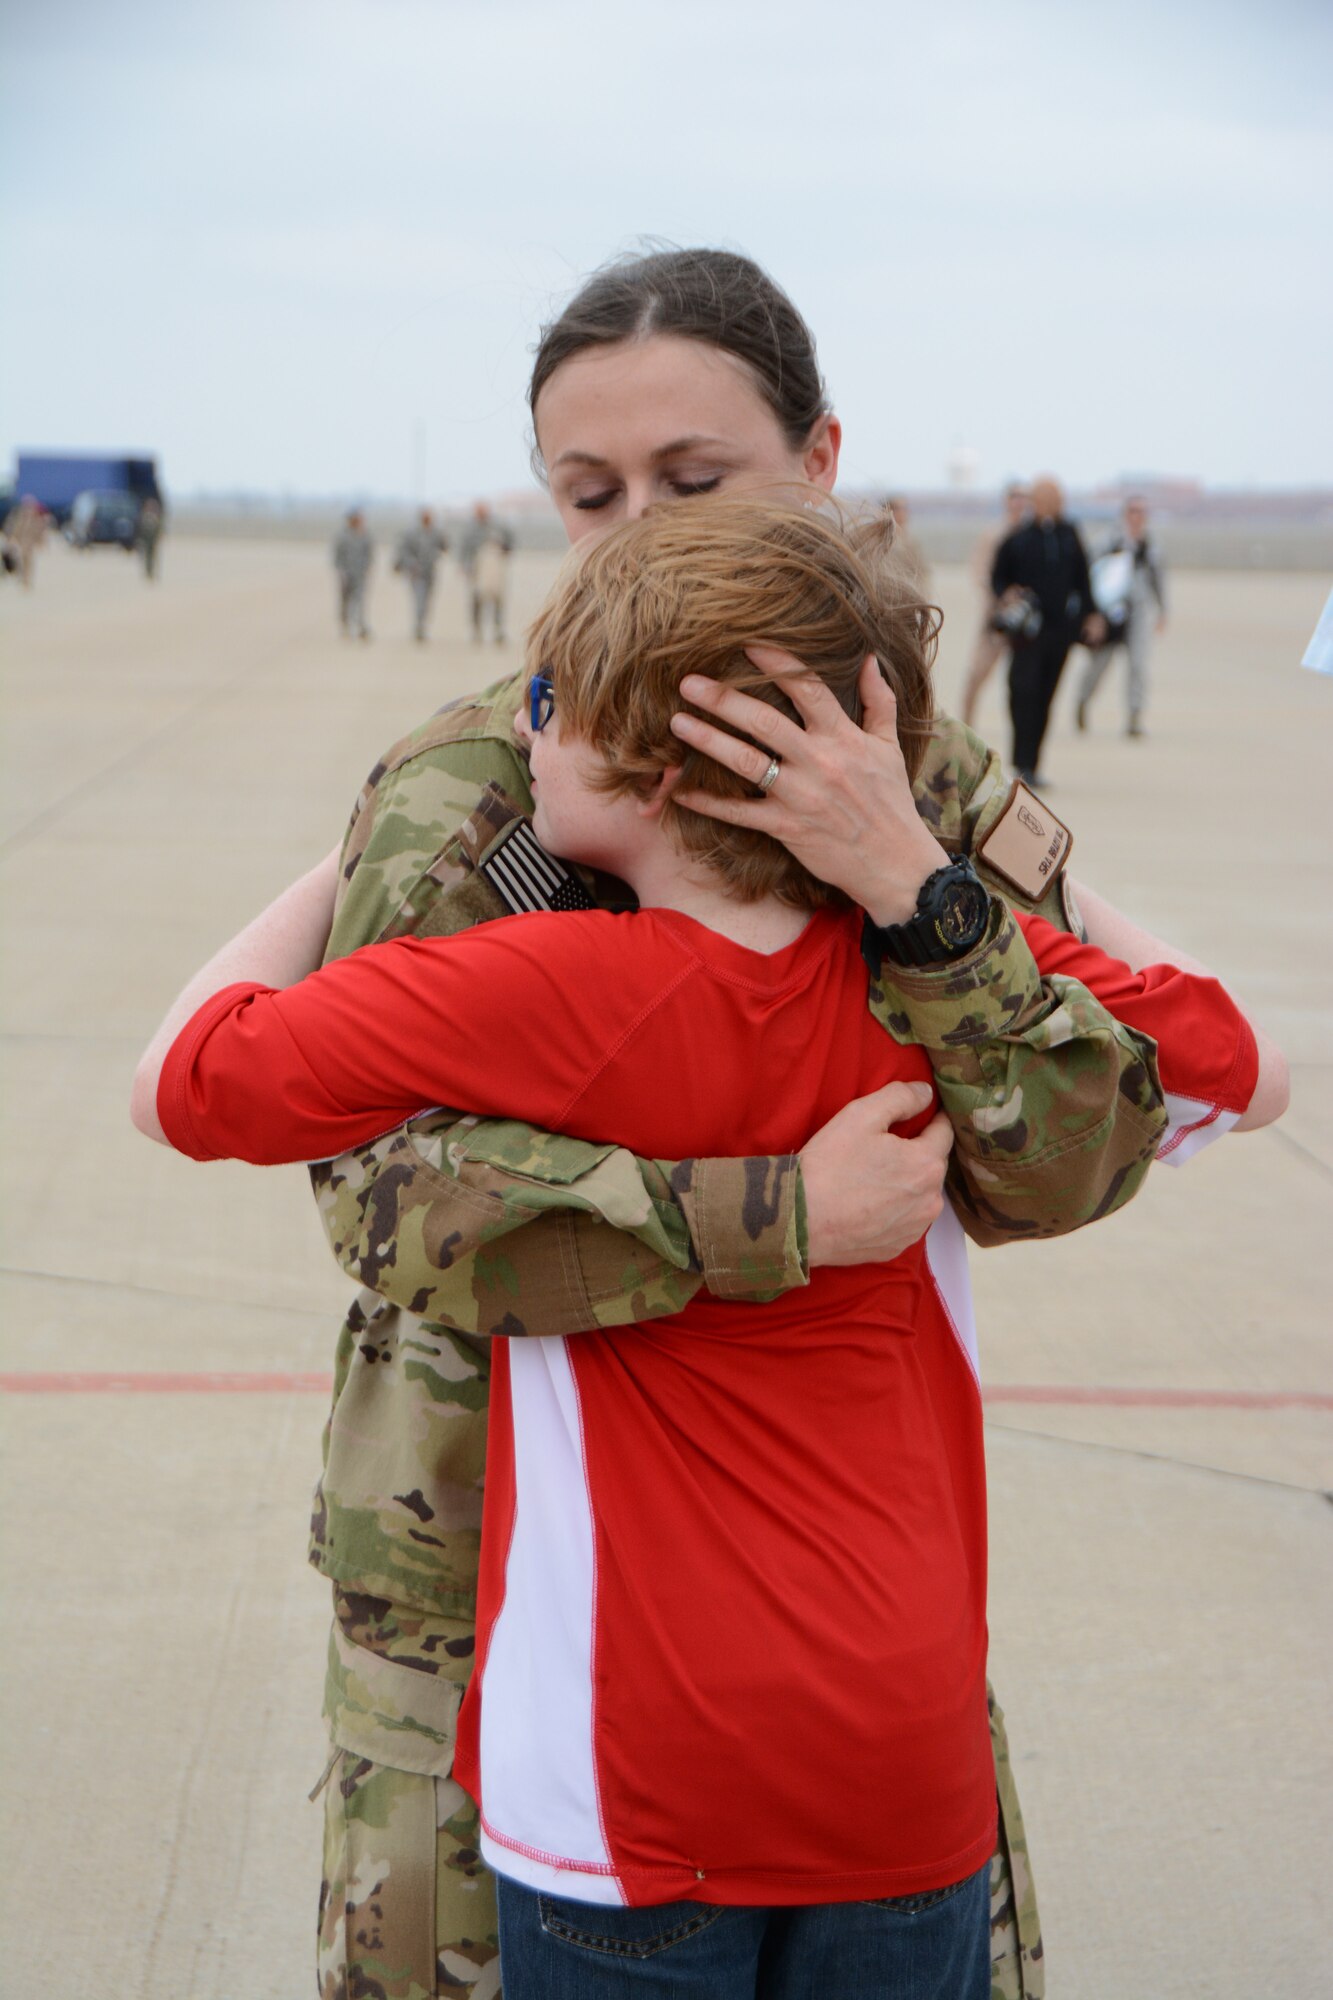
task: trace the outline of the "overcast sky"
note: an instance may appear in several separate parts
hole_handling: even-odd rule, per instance
[[[766,264],[810,319],[846,434],[846,481],[939,486],[953,446],[975,448],[984,485],[1049,464],[1078,485],[1129,470],[1198,475],[1211,484],[1332,484],[1333,10],[1319,0],[1123,0],[1086,8],[1035,0],[872,0],[230,0],[225,7],[150,0],[0,6],[0,135],[6,275],[0,330],[0,456],[20,446],[154,449],[170,488],[410,495],[423,436],[428,493],[445,500],[527,482],[526,372],[535,331],[581,274],[644,234],[741,248]]]

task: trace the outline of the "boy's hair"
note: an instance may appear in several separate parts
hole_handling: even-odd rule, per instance
[[[865,656],[873,652],[897,701],[898,732],[909,777],[915,777],[925,753],[933,712],[931,675],[941,613],[919,595],[894,554],[891,517],[844,521],[817,495],[820,507],[792,505],[789,488],[784,501],[751,496],[668,502],[574,555],[528,637],[527,668],[549,674],[562,729],[587,741],[607,762],[603,788],[645,796],[661,772],[680,765],[685,786],[721,797],[754,797],[753,786],[674,736],[669,718],[687,705],[678,693],[681,678],[692,671],[736,687],[800,720],[780,685],[753,665],[744,648],[761,643],[788,651],[828,686],[854,721],[862,718],[857,682]],[[683,809],[667,799],[662,825],[685,853],[713,870],[740,902],[768,895],[803,909],[844,902],[840,892],[817,880],[772,836]]]

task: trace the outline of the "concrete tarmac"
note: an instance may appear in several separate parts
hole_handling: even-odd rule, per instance
[[[338,639],[326,551],[311,545],[167,540],[157,587],[117,553],[44,552],[34,592],[0,588],[5,720],[0,855],[5,934],[3,1227],[6,1624],[3,1991],[55,2000],[108,1992],[150,2000],[288,2000],[311,1991],[321,1808],[306,1802],[328,1756],[319,1714],[327,1591],[304,1563],[304,1532],[345,1281],[328,1255],[302,1171],[192,1166],[137,1138],[125,1110],[133,1062],[171,995],[218,943],[335,841],[375,755],[438,704],[509,669],[517,653],[468,643],[458,575],[444,576],[428,645],[411,644],[407,593],[379,562],[368,645]],[[1129,1211],[1074,1239],[973,1258],[989,1405],[993,1676],[1010,1723],[1040,1890],[1051,2000],[1238,2000],[1259,1993],[1308,2000],[1331,1991],[1328,1701],[1333,1259],[1333,945],[1328,812],[1333,685],[1297,668],[1325,592],[1317,576],[1180,574],[1171,627],[1159,647],[1147,741],[1126,741],[1109,679],[1086,737],[1073,734],[1067,689],[1046,757],[1054,806],[1076,830],[1074,873],[1230,978],[1293,1060],[1293,1108],[1278,1129],[1226,1141],[1179,1174],[1161,1169]],[[977,611],[963,571],[941,570],[943,702],[960,684]],[[518,560],[511,628],[521,632],[555,571],[552,557]],[[1003,743],[1001,689],[994,683],[981,721]]]

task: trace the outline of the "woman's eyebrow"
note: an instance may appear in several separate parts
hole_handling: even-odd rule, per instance
[[[727,441],[719,437],[702,434],[690,434],[661,445],[649,454],[650,460],[656,463],[682,452],[702,446],[726,447]],[[551,470],[574,464],[597,468],[606,468],[611,462],[604,456],[574,447],[559,454],[552,463]]]
[[[721,438],[704,434],[689,434],[659,447],[650,454],[651,461],[657,462],[672,456],[678,453],[703,446],[723,446],[726,441]]]

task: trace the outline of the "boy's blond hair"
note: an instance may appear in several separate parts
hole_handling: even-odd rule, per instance
[[[861,720],[857,681],[867,652],[874,654],[897,700],[898,732],[910,778],[919,770],[933,718],[930,678],[941,614],[917,593],[892,549],[893,527],[889,518],[845,521],[825,504],[818,510],[764,497],[722,498],[665,504],[574,555],[528,637],[527,668],[549,674],[562,729],[585,740],[606,759],[605,790],[645,795],[663,770],[683,766],[683,785],[721,797],[753,797],[753,787],[672,734],[669,717],[687,705],[678,693],[681,676],[694,672],[737,687],[799,720],[786,694],[746,657],[746,645],[764,644],[788,651],[831,689],[852,719]],[[685,853],[717,873],[735,899],[749,902],[768,895],[805,909],[842,901],[841,893],[816,879],[772,836],[684,810],[667,799],[662,824]]]

